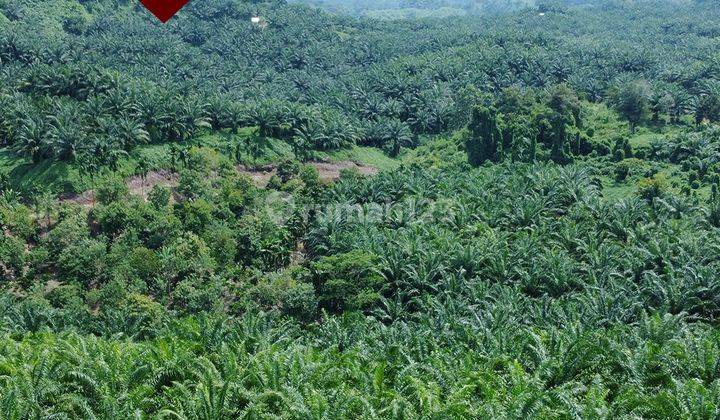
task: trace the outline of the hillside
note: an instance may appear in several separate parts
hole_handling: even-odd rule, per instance
[[[21,0],[0,2],[0,419],[57,418],[301,419],[654,418],[716,418],[720,416],[720,279],[720,11],[711,2],[655,1],[544,2],[529,8],[477,12],[478,1],[352,2],[353,9],[333,14],[308,4],[229,0],[195,1],[164,26],[134,1]]]
[[[528,7],[533,7],[538,4],[533,0],[434,0],[428,1],[406,0],[389,1],[381,0],[359,0],[349,1],[327,0],[290,0],[290,3],[301,3],[316,6],[333,13],[340,13],[382,19],[441,17],[452,15],[463,16],[469,14],[497,14],[515,11]]]

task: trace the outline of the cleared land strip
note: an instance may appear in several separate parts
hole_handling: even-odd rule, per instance
[[[146,198],[148,193],[153,187],[158,185],[173,188],[178,186],[179,174],[169,170],[150,171],[144,178],[138,175],[128,178],[127,183],[130,193]],[[307,163],[317,169],[321,180],[327,182],[339,179],[341,171],[348,169],[357,171],[362,175],[373,175],[378,173],[378,169],[374,167],[357,163],[352,161],[341,161],[339,162],[311,162]],[[249,167],[239,164],[235,169],[240,173],[250,176],[257,187],[265,187],[270,179],[277,171],[277,165],[266,165],[259,167]],[[79,194],[68,194],[61,196],[60,200],[66,202],[73,202],[78,204],[90,206],[94,201],[94,190],[89,190]]]

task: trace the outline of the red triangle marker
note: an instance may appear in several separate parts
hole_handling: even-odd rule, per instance
[[[145,7],[162,22],[165,23],[170,19],[182,8],[190,1],[188,0],[140,0],[144,7]]]

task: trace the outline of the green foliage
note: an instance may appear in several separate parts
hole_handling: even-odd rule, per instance
[[[25,243],[21,239],[6,235],[2,235],[0,238],[0,265],[3,270],[8,270],[17,277],[17,276],[22,275],[26,257]]]
[[[645,80],[624,82],[619,86],[613,89],[611,94],[614,105],[620,114],[629,121],[631,132],[635,132],[637,125],[648,117],[650,113],[650,101],[652,94],[650,85]]]
[[[211,0],[192,2],[168,25],[157,24],[140,5],[122,0],[32,2],[0,0],[0,418],[338,418],[717,418],[720,411],[720,331],[720,247],[720,130],[718,126],[718,8],[703,2],[602,2],[590,8],[545,1],[513,14],[395,22],[348,18],[285,2]],[[376,176],[345,169],[337,182],[327,182],[327,167],[339,161],[361,162],[382,169]],[[471,16],[520,5],[492,0],[459,6]],[[399,1],[382,7],[425,10],[438,4]],[[54,197],[58,190],[81,192],[92,188],[93,195]],[[277,172],[264,189],[260,169]],[[250,23],[251,16],[262,16],[268,26]]]
[[[161,210],[167,208],[170,202],[171,192],[169,188],[157,185],[156,184],[148,194],[148,200],[156,209]]]
[[[213,259],[207,246],[202,239],[190,233],[172,240],[164,249],[160,255],[161,275],[162,284],[171,290],[179,281],[192,277],[204,278],[213,272],[215,267],[216,263]]]
[[[241,2],[232,6],[221,0],[184,8],[178,30],[167,31],[152,23],[145,10],[113,1],[82,3],[54,0],[45,5],[43,14],[26,1],[3,5],[7,29],[1,43],[3,59],[9,69],[2,77],[0,129],[4,146],[29,160],[23,169],[69,190],[83,190],[75,178],[104,167],[116,171],[135,159],[135,151],[168,143],[179,149],[178,143],[223,138],[217,148],[245,163],[293,153],[303,162],[317,151],[334,151],[360,143],[376,146],[396,157],[403,148],[417,146],[422,135],[445,133],[465,126],[474,105],[492,105],[481,100],[519,87],[541,91],[564,82],[582,98],[599,102],[610,89],[611,100],[634,127],[652,110],[654,120],[676,123],[692,113],[699,121],[716,119],[717,75],[703,60],[716,54],[713,42],[703,42],[711,33],[715,8],[697,2],[660,8],[642,3],[631,9],[615,2],[603,2],[603,8],[581,8],[533,3],[543,16],[532,10],[491,17],[453,17],[450,25],[438,15],[421,23],[396,24],[349,19],[282,2]],[[544,139],[554,161],[568,160],[566,144],[576,139],[576,133],[565,129],[568,117],[545,118],[554,131]],[[675,32],[661,30],[658,21],[692,22],[700,15],[702,22],[691,26],[685,53],[676,48]],[[517,119],[509,118],[506,107],[500,110],[509,129],[505,141],[521,141],[523,151],[536,140]],[[468,10],[471,14],[513,10],[532,3],[521,1],[513,3],[488,1],[447,9]],[[165,149],[167,167],[184,165],[182,157]],[[248,18],[260,14],[268,23],[268,30],[259,30]],[[426,10],[427,4],[405,4],[382,9]],[[129,36],[148,48],[130,48],[126,42]],[[154,65],[161,59],[171,71],[158,72]],[[285,141],[292,144],[282,154],[273,149]],[[259,83],[227,84],[232,80],[254,80]],[[62,51],[85,51],[68,59]],[[238,54],[257,59],[236,61]],[[47,172],[69,172],[61,178]],[[579,31],[568,38],[568,28]],[[55,165],[54,159],[71,165]]]
[[[633,157],[632,147],[626,137],[621,137],[616,139],[613,148],[612,153],[614,160],[620,161],[624,159],[628,159]]]
[[[502,150],[503,134],[501,130],[496,111],[485,107],[478,107],[473,110],[472,119],[469,128],[471,133],[466,144],[470,165],[478,166],[486,161],[497,161]]]
[[[61,277],[70,281],[76,281],[88,286],[103,280],[101,276],[105,266],[106,246],[103,242],[91,239],[84,239],[78,243],[67,247],[61,250],[57,258],[57,265],[58,273]]]
[[[641,180],[638,184],[638,189],[637,191],[638,195],[646,200],[651,201],[657,198],[662,198],[667,192],[669,188],[668,180],[664,174],[658,173],[651,177]]]
[[[696,121],[699,122],[706,121],[716,122],[720,121],[720,81],[711,78],[710,80],[702,81],[699,87],[700,94],[696,110]]]
[[[278,165],[277,170],[277,175],[282,183],[286,183],[290,180],[295,177],[300,173],[301,167],[300,163],[296,161],[287,160]]]
[[[0,227],[11,234],[27,240],[36,233],[37,227],[33,220],[32,209],[17,202],[8,202],[0,197]]]
[[[587,135],[580,132],[582,104],[574,91],[565,84],[552,86],[546,93],[538,94],[528,90],[524,92],[511,88],[504,89],[497,103],[497,109],[480,106],[475,107],[468,129],[470,133],[466,140],[466,148],[471,166],[477,166],[486,161],[496,162],[506,157],[514,161],[526,161],[533,162],[537,159],[539,148],[545,148],[549,154],[549,158],[557,163],[568,163],[571,159],[571,154],[580,155],[589,155],[594,149],[603,150],[590,141]]]
[[[176,213],[184,225],[185,229],[197,233],[203,232],[210,224],[214,217],[213,213],[214,209],[212,204],[203,199],[185,201],[182,205],[178,205],[176,209]]]
[[[216,277],[202,282],[202,277],[198,278],[193,276],[190,276],[178,282],[173,291],[172,296],[172,307],[181,311],[189,313],[210,312],[221,307],[222,303],[220,299],[221,295],[221,287],[218,283]]]
[[[262,277],[246,294],[250,300],[249,305],[254,305],[268,311],[276,311],[303,321],[311,321],[317,314],[318,300],[313,284],[297,279],[305,275],[296,270]]]
[[[109,177],[100,182],[100,183],[95,191],[95,195],[99,204],[108,204],[115,201],[119,201],[125,199],[129,193],[128,187],[123,179],[118,177]]]
[[[178,192],[187,197],[192,199],[196,199],[201,197],[211,188],[207,174],[202,171],[191,169],[181,171],[179,179]]]
[[[60,285],[51,289],[45,296],[49,303],[55,308],[67,308],[75,310],[82,310],[84,303],[85,303],[82,297],[82,289],[75,284],[69,284],[65,285]]]
[[[352,252],[324,257],[312,264],[311,268],[313,281],[322,307],[334,312],[340,312],[346,310],[360,310],[369,309],[377,304],[385,287],[383,279],[379,272],[378,259],[375,255],[359,251]]]
[[[633,158],[625,159],[619,162],[615,166],[614,174],[616,182],[622,182],[626,180],[630,176],[636,176],[645,172],[647,166],[645,162],[639,159]]]
[[[203,235],[204,240],[210,249],[213,259],[222,267],[231,265],[235,263],[238,249],[238,245],[236,237],[236,232],[231,228],[225,224],[214,222],[204,230]]]

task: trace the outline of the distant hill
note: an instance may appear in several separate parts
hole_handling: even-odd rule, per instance
[[[708,4],[718,0],[288,0],[289,3],[302,3],[322,8],[331,12],[381,19],[398,19],[476,15],[489,15],[507,13],[530,7],[534,7],[546,9],[556,9],[560,7],[585,5],[590,6],[622,6],[653,3],[664,4]]]
[[[517,10],[526,7],[536,5],[536,0],[387,0],[353,0],[349,1],[335,0],[289,0],[290,3],[299,2],[321,7],[332,12],[373,17],[409,17],[429,17],[428,11],[437,12],[441,15],[456,15],[475,14],[498,13]]]

